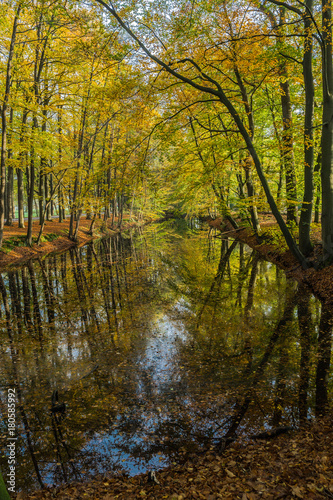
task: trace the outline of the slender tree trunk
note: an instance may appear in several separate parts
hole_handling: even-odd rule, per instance
[[[7,173],[7,179],[6,194],[7,192],[6,201],[6,226],[13,226],[14,210],[14,170],[12,166],[8,164]],[[13,124],[13,109],[11,106],[10,113],[10,123],[11,129]],[[12,159],[13,155],[11,147],[8,147],[8,160]],[[8,146],[11,144],[12,140],[11,134],[8,133]]]
[[[58,108],[57,120],[58,122],[58,162],[60,166],[62,162],[62,142],[61,144],[62,138],[62,108],[61,104]],[[60,183],[58,190],[58,204],[59,210],[58,215],[58,219],[60,223],[64,220],[65,216],[64,211],[64,201],[62,185]]]
[[[42,158],[41,160],[39,173],[39,177],[38,181],[39,181],[38,197],[39,215],[39,224],[42,225],[43,223],[42,217],[44,204],[45,204],[45,200],[44,181],[44,169],[45,165],[44,163],[45,159]]]
[[[52,220],[52,218],[54,215],[54,201],[53,197],[51,197],[51,201],[49,209],[49,216],[48,220]],[[53,193],[53,176],[51,172],[49,176],[50,193]]]
[[[305,93],[305,108],[304,131],[304,193],[299,226],[299,241],[300,249],[304,255],[309,255],[312,250],[312,245],[310,239],[310,233],[312,217],[313,195],[313,169],[314,159],[313,128],[314,106],[314,84],[312,68],[312,20],[308,12],[312,12],[313,8],[313,0],[306,0],[306,5],[308,10],[305,16],[304,23],[305,38],[304,45],[303,68],[303,73]]]
[[[113,145],[114,139],[114,128],[113,125],[110,134],[108,153],[107,162],[107,167],[106,178],[107,188],[105,191],[105,208],[104,219],[107,220],[110,216],[110,200],[111,184],[112,174],[111,170],[112,160]]]
[[[322,164],[321,149],[318,155],[314,169],[315,177],[316,192],[315,207],[315,212],[314,221],[315,223],[319,223],[320,217],[321,193],[321,183],[319,178],[318,180],[318,174],[322,173],[321,172],[321,162]]]
[[[18,208],[18,224],[20,228],[25,228],[24,219],[24,192],[23,173],[25,166],[25,162],[26,156],[22,150],[26,139],[26,127],[28,112],[27,108],[24,108],[22,116],[22,121],[20,139],[20,146],[21,150],[19,154],[19,162],[20,166],[16,169],[17,177],[17,188],[18,194],[17,192]]]
[[[287,222],[297,222],[297,195],[295,171],[293,144],[292,121],[291,101],[290,96],[289,83],[288,80],[280,83],[281,93],[281,101],[283,120],[283,134],[282,139],[283,155],[286,185],[287,207]],[[285,71],[282,71],[282,78],[286,77]]]
[[[249,210],[251,218],[251,222],[253,229],[257,234],[260,229],[260,227],[257,210],[256,206],[254,202],[254,197],[255,193],[252,178],[252,174],[253,162],[249,152],[242,164],[245,174],[246,185],[247,191],[247,195],[250,201],[250,205]],[[247,91],[238,69],[235,64],[234,71],[236,76],[237,82],[240,88],[242,96],[244,106],[247,117],[248,124],[249,130],[249,134],[252,141],[254,137],[254,123],[252,109],[248,96]]]
[[[321,184],[322,186],[322,214],[321,218],[322,226],[322,236],[324,255],[324,259],[330,262],[333,258],[333,118],[333,72],[332,49],[332,8],[330,0],[323,0],[322,6],[322,27],[323,49],[323,61],[322,68],[323,74],[322,78],[323,82],[323,101],[322,154]]]
[[[45,198],[45,204],[46,202],[46,201],[49,197],[49,175],[45,175],[44,180]],[[47,221],[49,221],[51,220],[50,213],[50,204],[48,204],[45,215]]]
[[[292,122],[292,111],[290,95],[290,90],[286,62],[284,59],[280,65],[280,77],[281,105],[283,121],[282,148],[286,185],[287,209],[287,222],[292,222],[297,223],[297,194],[295,170]],[[285,25],[285,8],[280,6],[280,15],[279,24],[281,28]],[[278,38],[278,45],[282,44],[284,38]]]
[[[35,175],[35,156],[34,143],[35,137],[34,139],[35,132],[38,127],[37,119],[35,115],[33,119],[32,132],[32,144],[30,154],[30,176],[28,200],[28,224],[26,241],[28,246],[32,246],[32,229],[33,219],[34,197]]]
[[[21,9],[21,3],[18,3],[14,20],[12,33],[10,46],[7,63],[5,90],[1,111],[2,128],[1,133],[1,145],[0,168],[0,248],[2,245],[3,238],[5,199],[6,177],[6,164],[7,142],[7,110],[11,86],[12,60],[13,60],[18,21]]]
[[[58,192],[58,220],[61,224],[65,218],[65,211],[63,207],[64,206],[64,202],[63,189],[61,185],[59,185]]]

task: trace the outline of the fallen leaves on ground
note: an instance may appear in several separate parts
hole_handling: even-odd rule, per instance
[[[226,500],[233,499],[248,500],[267,499],[271,500],[294,499],[316,500],[333,498],[333,424],[331,418],[308,426],[298,431],[294,431],[289,435],[283,435],[268,441],[255,441],[241,440],[236,442],[221,455],[212,450],[202,455],[191,456],[185,464],[173,465],[156,473],[159,484],[147,483],[147,474],[130,477],[123,476],[98,479],[85,483],[74,483],[60,487],[41,491],[20,498],[30,500],[47,500],[55,498],[62,500],[84,499],[95,500],[113,500],[158,499],[177,500],[200,499],[213,500],[222,499]]]
[[[31,247],[25,246],[18,246],[14,248],[8,253],[0,252],[0,269],[2,270],[13,264],[21,264],[32,258],[39,258],[52,252],[62,252],[76,245],[81,246],[103,235],[111,234],[119,230],[116,226],[112,227],[110,218],[106,223],[101,219],[96,219],[95,223],[94,236],[90,235],[89,231],[92,221],[83,216],[80,220],[80,224],[78,232],[77,243],[73,242],[68,238],[69,226],[70,222],[69,217],[60,223],[56,220],[46,221],[43,235],[54,235],[58,237],[52,241],[44,241],[39,245],[35,244]],[[18,227],[18,223],[14,222],[13,226],[5,226],[3,237],[4,241],[16,237],[25,237],[27,229]],[[34,221],[32,225],[32,234],[33,238],[37,238],[40,228],[39,221]],[[136,224],[125,220],[122,229],[126,229]]]

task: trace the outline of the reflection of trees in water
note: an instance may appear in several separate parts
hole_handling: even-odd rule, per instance
[[[327,389],[327,377],[329,369],[332,323],[332,312],[322,304],[322,310],[318,349],[317,380],[315,387],[309,373],[315,369],[316,361],[315,355],[316,341],[314,334],[313,317],[314,302],[306,288],[288,280],[282,286],[281,271],[274,277],[272,268],[261,262],[266,268],[263,274],[258,268],[258,257],[254,254],[244,255],[243,247],[237,252],[232,244],[227,251],[224,243],[221,248],[221,253],[218,269],[200,303],[190,302],[189,309],[196,312],[196,325],[191,314],[187,318],[189,325],[188,330],[192,332],[192,346],[189,342],[183,349],[182,362],[193,358],[188,364],[195,366],[211,378],[210,391],[215,386],[229,397],[229,404],[221,411],[219,430],[223,427],[226,437],[233,436],[245,418],[255,426],[268,425],[277,426],[284,422],[294,424],[308,416],[310,402],[307,394],[314,389],[323,415],[328,404]],[[220,282],[221,273],[226,267],[226,256],[238,287],[234,290],[225,279]],[[276,284],[277,293],[270,294],[272,288],[263,286],[266,282]],[[192,286],[187,273],[183,275],[187,286]],[[266,294],[264,308],[260,304],[260,297]],[[265,322],[260,324],[257,317],[263,313]],[[296,305],[299,319],[297,324],[295,316]],[[240,326],[238,319],[243,313],[243,321]],[[260,284],[255,284],[259,276]],[[284,296],[284,306],[280,301]],[[230,296],[226,302],[227,292]]]
[[[302,286],[297,287],[279,271],[242,245],[213,239],[205,256],[203,242],[191,240],[161,245],[156,235],[149,241],[143,237],[134,244],[131,238],[117,237],[70,251],[2,274],[0,281],[2,301],[1,375],[4,387],[18,387],[19,428],[25,437],[19,441],[18,457],[25,482],[33,469],[40,485],[51,470],[53,482],[82,477],[83,471],[98,472],[119,466],[113,455],[117,449],[138,457],[150,457],[158,451],[175,452],[182,446],[192,449],[215,437],[231,436],[245,426],[278,425],[298,417],[304,421],[315,398],[316,414],[324,414],[328,407],[328,379],[332,317],[329,307],[323,304],[318,339],[318,359],[316,353],[315,302]],[[164,312],[175,326],[182,324],[187,335],[172,338],[175,354],[169,376],[156,381],[159,354],[157,347],[147,364],[146,354],[154,337],[155,319]],[[67,410],[63,416],[51,412],[51,395],[56,389],[59,394],[59,405],[66,404]],[[107,450],[99,451],[98,435]]]
[[[140,251],[133,255],[131,240],[118,237],[110,241],[104,240],[100,244],[79,249],[38,262],[32,262],[20,271],[10,271],[1,277],[0,285],[2,298],[2,356],[5,361],[1,368],[4,386],[19,388],[20,427],[24,429],[27,447],[20,440],[19,458],[23,473],[30,468],[29,461],[33,465],[40,484],[43,476],[49,468],[48,463],[57,462],[54,478],[58,481],[80,475],[72,461],[74,455],[80,469],[97,470],[102,459],[86,446],[95,430],[108,432],[109,421],[114,419],[122,404],[116,401],[122,392],[122,385],[127,385],[126,369],[118,368],[124,361],[138,330],[138,323],[144,328],[149,319],[149,293],[143,294],[130,289],[130,283],[141,282],[143,288],[148,280],[145,263],[141,261]],[[69,408],[65,420],[57,421],[51,410],[51,396],[54,389],[59,389],[59,393]],[[98,363],[98,369],[91,369],[94,363]],[[117,402],[114,410],[111,404]],[[140,294],[140,304],[136,302]]]
[[[330,363],[332,347],[333,310],[331,304],[324,303],[323,302],[319,327],[318,342],[318,349],[317,358],[318,358],[316,374],[316,416],[323,416],[327,414],[329,401],[328,394],[328,383],[330,368]]]

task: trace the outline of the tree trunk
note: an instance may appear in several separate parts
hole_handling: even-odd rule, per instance
[[[253,228],[256,233],[260,230],[260,226],[258,216],[257,209],[254,202],[254,188],[252,178],[252,174],[253,162],[251,157],[249,153],[248,153],[243,163],[243,167],[245,172],[246,185],[247,189],[247,195],[250,201],[250,206],[249,210],[251,218],[251,223]],[[252,107],[249,100],[246,88],[238,70],[237,66],[235,64],[234,71],[236,76],[237,82],[240,88],[242,96],[244,106],[247,117],[248,124],[249,130],[249,134],[252,141],[254,137],[254,122],[253,118]]]
[[[27,108],[24,108],[22,116],[21,132],[20,137],[20,146],[21,150],[19,154],[19,162],[20,166],[16,169],[17,177],[17,188],[18,194],[17,192],[18,208],[18,222],[19,228],[25,228],[24,219],[24,192],[23,173],[25,166],[25,160],[26,156],[23,150],[24,144],[26,140],[26,127],[28,112]]]
[[[328,382],[330,367],[330,362],[332,347],[332,336],[333,318],[331,306],[324,303],[322,303],[321,319],[320,320],[318,340],[318,352],[317,356],[318,360],[316,374],[316,405],[315,412],[317,417],[324,416],[328,411]]]
[[[6,226],[13,226],[14,210],[14,170],[12,166],[8,165],[7,171],[6,202]],[[10,113],[10,123],[12,128],[13,122],[13,109],[11,106]],[[13,155],[12,150],[9,146],[8,151],[8,160],[12,160],[11,159]],[[8,133],[8,145],[12,144],[11,143],[11,134]]]
[[[34,197],[35,175],[35,162],[34,139],[34,134],[38,127],[37,119],[35,115],[33,119],[32,132],[32,144],[30,154],[30,180],[29,184],[28,205],[28,224],[26,242],[28,246],[32,246],[32,229],[33,217]]]
[[[303,73],[305,93],[305,107],[304,130],[304,193],[299,226],[299,241],[300,249],[304,255],[309,255],[312,250],[312,245],[310,239],[310,233],[312,217],[313,195],[313,171],[314,159],[313,128],[314,106],[314,84],[312,68],[312,21],[308,12],[312,12],[313,4],[313,0],[306,0],[306,5],[308,9],[307,15],[305,16],[304,23],[305,39],[304,44]]]
[[[19,15],[21,10],[21,5],[19,2],[18,4],[14,20],[12,33],[10,46],[7,63],[6,77],[5,90],[1,112],[2,127],[1,134],[1,145],[0,168],[0,247],[2,247],[4,223],[5,194],[6,182],[6,167],[7,133],[7,110],[11,86],[11,82],[12,62],[14,54],[14,49]]]
[[[42,225],[43,223],[42,216],[43,212],[43,208],[45,204],[45,200],[44,179],[44,166],[45,159],[41,158],[39,176],[39,180],[38,178],[39,183],[38,196],[39,216],[39,224]]]
[[[287,222],[292,222],[297,223],[297,194],[293,143],[292,120],[292,112],[287,67],[284,59],[280,65],[280,76],[281,104],[283,121],[282,150],[284,165],[286,184],[287,210]],[[285,8],[280,6],[280,13],[279,26],[282,27],[285,25]],[[278,38],[278,45],[283,44],[283,38]]]
[[[320,208],[321,202],[321,183],[319,178],[318,180],[318,174],[322,173],[321,172],[321,168],[322,158],[321,154],[322,144],[320,147],[320,152],[317,157],[316,163],[314,168],[315,178],[316,191],[315,208],[315,214],[314,221],[315,223],[319,223]]]
[[[283,126],[282,145],[284,165],[286,184],[287,208],[287,222],[293,222],[297,223],[297,195],[294,160],[292,125],[292,116],[289,85],[288,80],[280,83],[281,93],[281,103],[283,119]],[[282,78],[286,77],[286,72],[285,69],[282,73]]]
[[[333,258],[333,118],[333,89],[332,44],[332,9],[330,0],[323,0],[322,17],[323,58],[322,70],[323,74],[323,101],[322,154],[321,184],[322,186],[322,214],[321,218],[322,228],[322,236],[324,255],[324,260],[331,262]]]
[[[25,227],[24,220],[24,196],[23,175],[23,171],[20,167],[16,169],[17,179],[18,203],[18,226],[19,228],[23,228]]]

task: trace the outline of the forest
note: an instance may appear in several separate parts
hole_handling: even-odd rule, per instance
[[[276,219],[287,245],[305,269],[312,246],[310,235],[313,223],[321,226],[324,262],[330,262],[333,255],[333,137],[332,133],[333,85],[330,3],[265,1],[151,2],[58,1],[6,1],[1,3],[1,144],[0,245],[3,237],[3,228],[17,218],[21,227],[27,224],[26,243],[32,245],[32,219],[38,216],[41,227],[50,216],[70,217],[69,237],[75,241],[81,213],[89,217],[122,217],[124,210],[137,217],[160,213],[169,208],[188,215],[217,214],[229,217],[236,212],[257,233],[261,232],[258,212],[270,211]]]
[[[333,250],[333,81],[332,6],[330,0],[138,0],[4,0],[0,2],[0,134],[0,500],[90,498],[105,500],[116,498],[225,499],[333,498],[332,414]]]

